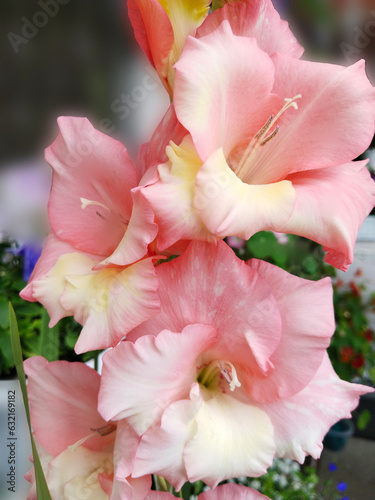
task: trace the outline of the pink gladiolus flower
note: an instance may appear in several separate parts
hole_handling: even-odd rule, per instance
[[[49,216],[52,232],[48,238],[41,256],[27,287],[20,293],[23,298],[32,301],[40,301],[47,309],[51,318],[51,327],[63,317],[73,315],[84,327],[76,345],[76,353],[105,348],[117,344],[128,331],[158,311],[157,281],[152,258],[148,253],[150,243],[156,238],[157,230],[152,210],[139,191],[137,173],[123,145],[117,141],[96,130],[87,119],[63,117],[59,119],[60,133],[55,141],[46,151],[46,158],[54,169],[52,188],[49,203]]]
[[[267,500],[271,500],[268,497],[251,488],[235,484],[229,483],[204,492],[198,495],[198,500]],[[151,491],[145,500],[172,500],[176,497],[169,493]]]
[[[164,86],[171,96],[173,95],[174,77],[174,71],[173,66],[178,59],[184,46],[186,40],[189,35],[195,35],[196,30],[208,14],[211,2],[207,0],[128,0],[128,14],[134,29],[135,37],[151,63],[157,71]]]
[[[84,364],[59,361],[49,363],[43,357],[34,357],[24,361],[25,371],[28,376],[28,388],[31,422],[47,483],[53,500],[84,498],[90,500],[144,500],[151,487],[151,476],[135,479],[130,478],[135,454],[140,439],[125,422],[114,423],[104,421],[97,411],[97,402],[100,380],[99,374]],[[26,477],[33,484],[27,500],[37,500],[33,469]]]
[[[307,453],[318,459],[321,452],[323,437],[333,423],[348,416],[358,403],[359,395],[372,390],[366,387],[341,381],[334,372],[325,351],[335,327],[332,303],[332,287],[329,279],[311,282],[295,277],[276,267],[261,261],[253,260],[247,263],[239,260],[223,241],[216,245],[194,242],[181,257],[156,268],[160,284],[161,312],[129,333],[127,340],[105,354],[98,408],[104,419],[116,420],[125,419],[141,437],[133,472],[133,478],[152,472],[163,476],[178,489],[187,481],[202,480],[214,488],[223,479],[247,475],[254,477],[264,474],[275,457],[287,457],[303,462]]]
[[[244,29],[247,23],[234,16],[238,3],[244,11],[250,8],[247,2],[234,2],[215,12],[201,27],[196,38],[189,37],[179,60],[176,64],[174,103],[177,118],[189,133],[177,143],[172,142],[167,149],[168,160],[158,166],[159,180],[143,188],[143,194],[153,207],[160,230],[159,239],[160,247],[172,245],[176,239],[195,239],[211,241],[234,235],[246,239],[262,229],[301,235],[322,244],[327,252],[326,261],[344,271],[352,261],[354,244],[359,227],[375,203],[375,185],[366,167],[366,162],[351,162],[369,146],[374,134],[375,110],[375,90],[366,77],[363,60],[349,67],[298,60],[299,50],[277,51],[277,32],[265,28],[251,31]]]
[[[261,47],[265,50],[277,51],[298,57],[302,54],[303,50],[291,33],[286,22],[281,20],[270,0],[249,0],[231,3],[207,16],[211,2],[203,0],[128,0],[128,14],[132,24],[137,41],[153,66],[157,71],[166,90],[173,96],[175,73],[173,66],[178,60],[184,47],[188,36],[202,36],[214,30],[223,19],[228,19],[231,23],[235,34],[250,36],[259,36]]]

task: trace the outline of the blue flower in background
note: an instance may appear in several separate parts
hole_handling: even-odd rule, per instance
[[[333,471],[332,472],[337,470],[337,466],[334,462],[330,462],[328,468],[329,466],[329,471]]]
[[[347,486],[347,484],[343,482],[339,482],[337,486],[337,490],[342,492],[346,490]]]
[[[27,282],[28,281],[39,258],[42,250],[42,245],[37,243],[27,244],[23,245],[18,248],[10,248],[8,251],[14,255],[22,256],[23,261],[23,280]]]

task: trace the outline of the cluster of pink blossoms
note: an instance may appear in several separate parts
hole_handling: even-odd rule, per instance
[[[186,481],[203,481],[212,488],[199,496],[199,500],[267,498],[252,489],[232,484],[216,487],[223,480],[240,476],[257,477],[265,473],[275,457],[288,457],[303,463],[306,455],[319,458],[325,433],[339,419],[349,417],[360,396],[372,389],[339,380],[325,352],[335,329],[330,279],[308,282],[260,260],[240,261],[222,239],[228,236],[248,238],[262,229],[297,234],[323,244],[328,262],[345,271],[351,262],[357,230],[375,203],[375,188],[364,161],[352,161],[368,147],[374,134],[375,91],[366,77],[363,62],[347,67],[300,60],[303,50],[268,0],[248,0],[216,2],[209,15],[210,2],[205,0],[128,0],[129,15],[138,41],[170,94],[172,104],[148,144],[142,146],[135,166],[121,143],[97,131],[85,118],[59,117],[60,134],[45,154],[54,171],[49,206],[50,232],[40,259],[22,296],[27,300],[40,301],[49,311],[52,325],[70,314],[84,327],[75,348],[77,353],[110,348],[104,355],[102,376],[84,364],[33,358],[25,361],[32,423],[52,499],[168,500],[172,494],[151,491],[151,474],[158,474],[179,490]],[[34,484],[28,500],[37,499]]]

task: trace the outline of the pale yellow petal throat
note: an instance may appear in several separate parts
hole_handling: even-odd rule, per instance
[[[204,0],[158,0],[166,12],[171,23],[174,36],[174,43],[169,57],[168,66],[168,75],[167,79],[171,89],[173,89],[174,83],[174,71],[173,66],[178,60],[184,47],[186,40],[189,35],[195,35],[196,30],[202,23],[208,14],[211,2]]]

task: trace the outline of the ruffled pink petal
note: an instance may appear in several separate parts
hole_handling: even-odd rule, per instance
[[[156,491],[150,491],[145,500],[172,500],[176,497],[170,493],[166,492]]]
[[[234,236],[247,239],[260,230],[274,229],[281,225],[286,223],[292,214],[295,202],[295,193],[292,183],[286,180],[279,182],[261,185],[252,185],[241,181],[230,168],[227,163],[222,149],[219,149],[209,157],[197,174],[195,185],[195,191],[194,204],[197,212],[209,230],[219,237]]]
[[[175,66],[176,70],[175,93],[175,107],[177,116],[181,123],[191,134],[199,155],[204,162],[213,152],[222,147],[226,157],[239,144],[247,142],[260,130],[268,118],[280,105],[278,97],[271,94],[274,78],[274,66],[270,57],[257,46],[255,39],[234,36],[231,30],[228,21],[224,21],[214,32],[198,40],[190,37],[187,41],[180,59]]]
[[[252,183],[269,183],[282,179],[289,173],[325,167],[333,167],[352,160],[361,154],[367,149],[374,135],[375,107],[375,90],[371,85],[366,75],[363,60],[347,68],[342,66],[298,60],[281,54],[277,54],[272,57],[275,65],[275,82],[273,90],[281,99],[302,96],[295,101],[299,109],[289,109],[282,114],[278,122],[280,129],[278,134],[262,148],[258,150],[256,158],[252,165]]]
[[[297,42],[286,21],[281,20],[271,1],[267,0],[244,0],[240,2],[233,2],[227,3],[223,8],[218,9],[211,13],[202,25],[197,31],[197,38],[205,36],[209,34],[217,28],[224,20],[228,20],[232,30],[235,35],[255,38],[259,47],[270,55],[276,52],[283,53],[290,56],[299,58],[305,49]]]
[[[145,336],[139,339],[135,344],[124,342],[104,355],[102,379],[99,400],[99,411],[106,420],[111,419],[119,420],[125,418],[140,435],[159,419],[166,407],[174,401],[186,398],[197,375],[196,362],[199,355],[212,346],[216,338],[216,333],[214,327],[203,325],[190,325],[183,329],[181,333],[174,333],[165,330],[156,337],[152,336]]]
[[[50,318],[49,326],[53,327],[61,318],[75,314],[73,310],[61,303],[61,298],[64,292],[66,285],[66,276],[70,274],[82,273],[82,268],[89,270],[97,263],[96,258],[86,254],[77,253],[72,246],[59,240],[50,234],[35,270],[35,275],[31,276],[31,281],[27,287],[21,293],[21,297],[28,299],[32,291],[32,299],[40,302],[48,311]]]
[[[136,452],[139,444],[140,438],[125,420],[120,420],[117,425],[115,445],[113,454],[114,460],[114,476],[112,479],[113,487],[108,495],[110,500],[143,500],[151,488],[151,476],[147,475],[137,478],[132,478],[131,475],[133,469]],[[104,488],[100,476],[99,477],[103,490]]]
[[[150,492],[145,499],[146,500],[172,500],[177,497],[171,494],[173,493],[168,493],[164,491],[150,491]]]
[[[168,92],[171,94],[172,90],[169,85],[168,80],[168,75],[169,67],[168,62],[170,53],[173,47],[174,37],[172,26],[167,14],[158,0],[128,0],[128,14],[134,30],[135,38],[148,58],[150,62],[155,68]]]
[[[80,353],[98,349],[104,349],[117,344],[130,330],[155,314],[159,311],[158,281],[152,259],[145,259],[125,268],[109,268],[98,271],[91,270],[95,262],[79,254],[71,254],[74,258],[65,266],[74,265],[74,271],[65,273],[66,286],[60,300],[64,308],[74,313],[74,317],[83,327],[75,347],[75,352]],[[75,262],[79,260],[79,270]]]
[[[172,256],[181,255],[188,247],[191,241],[187,240],[179,240],[171,246],[165,249],[161,252],[161,251],[157,249],[156,253],[157,255],[161,254],[165,256]],[[157,240],[156,242],[156,248],[157,246]]]
[[[158,228],[154,221],[154,213],[151,207],[144,198],[139,188],[132,189],[133,204],[133,208],[130,220],[126,232],[118,246],[112,255],[100,263],[96,268],[97,270],[109,265],[114,265],[123,266],[132,264],[146,255],[148,250],[148,246],[155,238],[158,232]]]
[[[273,427],[267,413],[254,406],[242,402],[227,394],[215,393],[210,399],[203,401],[196,417],[197,430],[193,437],[187,443],[184,450],[184,460],[188,477],[190,482],[201,480],[213,488],[222,480],[242,476],[249,476],[256,477],[264,474],[273,461],[275,450],[275,444],[273,436]]]
[[[99,474],[98,476],[98,480],[101,488],[108,497],[109,498],[110,498],[113,491],[114,482],[113,475],[105,474]],[[118,495],[114,495],[115,498],[119,498]]]
[[[32,290],[32,298],[41,302],[47,309],[51,318],[50,325],[56,324],[58,320],[65,316],[74,315],[75,319],[84,326],[76,345],[76,352],[84,352],[95,349],[100,349],[115,345],[133,328],[159,311],[159,298],[157,293],[158,281],[155,274],[155,269],[151,258],[143,260],[125,268],[109,268],[93,271],[99,263],[97,259],[87,254],[75,252],[70,246],[51,236],[45,251],[46,256],[45,263],[41,257],[41,268],[37,268],[35,277],[26,291],[29,295]],[[47,269],[60,252],[59,246],[70,252],[61,255],[51,269]]]
[[[119,480],[130,477],[132,473],[136,454],[138,446],[139,446],[140,438],[130,425],[124,420],[120,420],[117,424],[116,438],[114,451],[114,455],[115,477]]]
[[[374,391],[370,388],[359,384],[353,384],[340,380],[335,373],[327,355],[325,355],[324,359],[314,378],[304,390],[294,396],[269,404],[259,405],[260,408],[267,412],[274,426],[278,457],[287,457],[303,463],[306,455],[311,455],[315,460],[319,458],[323,447],[322,442],[325,435],[331,426],[341,419],[351,417],[350,413],[358,405],[359,395]]]
[[[292,216],[286,224],[279,227],[280,231],[296,234],[309,238],[323,245],[327,254],[325,260],[339,269],[346,270],[353,259],[353,249],[359,228],[375,203],[375,183],[371,178],[365,162],[354,162],[327,169],[312,170],[291,175],[287,178],[292,182],[296,192],[296,204]]]
[[[114,480],[112,492],[108,500],[145,500],[149,491],[150,491],[152,483],[150,475],[135,479],[130,477],[125,480]]]
[[[243,363],[251,367],[255,372],[267,370],[268,360],[280,341],[281,329],[281,318],[269,285],[257,273],[235,256],[234,252],[225,243],[220,241],[216,245],[200,242],[192,242],[184,254],[170,262],[157,266],[161,312],[150,320],[145,322],[129,334],[128,339],[133,341],[143,335],[158,335],[160,331],[167,329],[171,331],[182,331],[186,325],[198,323],[210,324],[216,328],[219,339],[212,351],[218,359],[227,359],[229,349],[232,363]]]
[[[240,485],[228,483],[202,493],[198,496],[198,500],[229,500],[227,499],[236,500],[270,500],[268,497],[251,488]]]
[[[272,401],[279,398],[288,397],[302,390],[313,378],[322,361],[335,328],[335,322],[332,301],[332,289],[331,280],[327,278],[314,282],[296,277],[275,266],[265,262],[253,259],[247,262],[270,285],[282,318],[283,331],[278,346],[270,358],[274,369],[265,377],[255,377],[251,375],[243,377],[239,376],[242,385],[251,398],[258,402]]]
[[[56,140],[46,151],[46,159],[54,170],[52,188],[49,204],[49,217],[52,229],[59,238],[70,243],[81,251],[101,255],[110,255],[116,248],[123,236],[130,217],[133,202],[130,191],[137,183],[134,167],[124,146],[119,142],[96,130],[86,118],[60,117],[58,121],[60,132]]]
[[[159,231],[157,244],[159,249],[163,250],[169,247],[179,240],[186,239],[196,239],[206,241],[217,241],[216,237],[209,232],[203,223],[198,212],[193,205],[194,197],[195,177],[202,164],[192,143],[191,137],[187,135],[179,146],[172,143],[167,148],[168,162],[158,166],[159,179],[156,183],[142,189],[142,193],[151,205],[155,213]]]
[[[38,356],[27,359],[24,363],[25,371],[28,377],[28,382],[27,386],[30,405],[32,427],[35,435],[42,447],[51,455],[56,456],[69,446],[94,433],[93,429],[98,429],[109,424],[98,414],[97,405],[100,377],[96,371],[81,363],[71,363],[64,361],[47,362],[45,358]],[[85,447],[95,450],[101,450],[111,445],[114,437],[113,433],[106,436],[95,435],[83,443]]]
[[[152,472],[158,474],[166,478],[178,491],[188,479],[183,458],[183,453],[185,445],[194,435],[196,431],[196,426],[195,419],[202,402],[202,396],[198,384],[194,383],[190,392],[190,399],[182,400],[171,404],[163,413],[160,426],[156,425],[149,428],[142,437],[138,450],[133,473],[134,478]],[[159,450],[163,450],[162,454]]]
[[[20,292],[20,296],[25,300],[34,302],[41,299],[35,296],[34,284],[48,275],[49,271],[53,268],[60,256],[66,253],[71,253],[77,251],[71,245],[58,239],[53,233],[50,233],[47,238],[41,255],[31,275],[27,286]],[[56,283],[47,293],[43,302],[49,313],[51,320],[51,324],[56,324],[62,318],[69,315],[69,312],[64,309],[60,304],[59,299],[63,289],[64,283]]]

